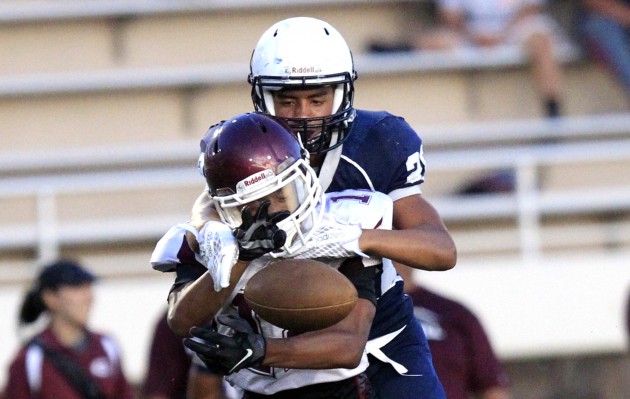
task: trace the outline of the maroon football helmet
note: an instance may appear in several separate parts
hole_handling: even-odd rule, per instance
[[[222,220],[233,228],[240,226],[242,205],[266,198],[281,204],[292,214],[277,225],[287,233],[287,240],[283,252],[276,256],[292,252],[306,242],[308,234],[313,228],[321,212],[314,212],[322,198],[322,190],[315,173],[308,163],[308,153],[283,123],[273,117],[260,113],[249,113],[238,115],[211,127],[201,144],[205,149],[203,156],[203,171],[208,187],[208,191]]]

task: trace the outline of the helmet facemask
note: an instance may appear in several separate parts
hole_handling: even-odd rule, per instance
[[[354,94],[352,80],[346,72],[338,77],[344,81],[333,86],[333,114],[321,117],[303,118],[291,118],[279,117],[289,128],[292,132],[299,135],[303,145],[309,153],[319,153],[329,151],[341,145],[346,139],[350,122],[354,119],[355,111],[352,107],[352,99]],[[302,84],[307,78],[293,78],[301,83],[281,84],[271,77],[260,76],[253,79],[252,88],[252,97],[257,111],[272,115],[276,115],[273,99],[273,93],[283,89],[305,89],[321,87],[323,84]]]
[[[236,193],[217,193],[212,199],[222,220],[233,229],[239,227],[242,222],[241,211],[244,206],[255,201],[269,200],[290,213],[287,217],[278,223],[278,227],[286,232],[287,236],[286,242],[281,251],[269,253],[274,257],[289,255],[302,247],[314,232],[321,219],[323,208],[317,206],[321,204],[323,194],[321,186],[313,170],[304,159],[295,160],[291,159],[278,167],[279,174],[275,175],[274,171],[268,170],[249,177],[238,183]],[[263,179],[261,174],[265,175]]]

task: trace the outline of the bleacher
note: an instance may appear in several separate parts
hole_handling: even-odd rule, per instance
[[[102,278],[101,293],[109,298],[94,323],[116,333],[122,341],[130,374],[136,382],[142,377],[145,353],[131,348],[148,346],[146,330],[129,339],[127,330],[147,328],[163,307],[170,279],[150,270],[148,259],[154,243],[170,225],[187,219],[190,206],[203,187],[196,165],[199,138],[212,122],[252,109],[246,77],[251,50],[262,31],[277,20],[294,15],[312,15],[329,21],[343,33],[354,52],[358,73],[356,107],[385,110],[405,116],[423,138],[428,166],[424,194],[437,207],[459,246],[459,267],[441,276],[423,273],[419,277],[468,303],[479,314],[498,343],[499,353],[509,361],[579,353],[594,354],[622,351],[621,331],[603,331],[597,336],[577,334],[566,346],[558,336],[545,342],[543,335],[525,343],[504,322],[506,316],[478,293],[492,291],[497,281],[510,281],[518,276],[521,285],[510,285],[512,306],[528,306],[531,292],[548,296],[547,313],[532,316],[519,309],[524,323],[537,321],[536,317],[553,317],[554,301],[562,301],[563,292],[549,293],[540,289],[552,287],[578,288],[581,281],[571,279],[572,273],[605,278],[608,285],[595,295],[607,307],[622,295],[623,288],[630,285],[630,271],[624,270],[623,256],[630,248],[630,115],[623,93],[604,71],[588,61],[575,43],[567,43],[557,52],[566,69],[565,118],[542,120],[540,106],[531,85],[526,57],[512,46],[481,52],[468,51],[423,53],[371,54],[364,52],[376,25],[384,38],[402,34],[425,2],[384,0],[306,1],[127,1],[99,0],[85,1],[7,2],[0,9],[0,54],[6,62],[0,63],[0,281],[4,294],[3,308],[13,322],[20,291],[40,262],[60,255],[77,257],[93,267]],[[517,189],[509,193],[461,197],[455,191],[472,178],[498,169],[514,171]],[[0,365],[7,363],[17,342],[13,330],[0,329],[4,350],[0,351]],[[127,319],[120,311],[130,300],[143,307]],[[605,325],[619,323],[619,314],[612,312],[598,321]],[[567,325],[574,325],[582,314],[566,315]],[[138,298],[125,287],[138,286]],[[547,283],[532,287],[543,275]],[[601,274],[591,275],[594,262]]]

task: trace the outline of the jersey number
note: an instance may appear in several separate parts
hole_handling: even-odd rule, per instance
[[[335,203],[344,200],[350,200],[355,201],[362,204],[369,204],[371,199],[371,195],[367,194],[363,195],[347,195],[331,196],[330,200]]]
[[[416,152],[410,155],[407,159],[406,163],[407,171],[410,172],[407,177],[407,183],[416,183],[420,182],[424,180],[425,165],[421,148],[420,152]]]

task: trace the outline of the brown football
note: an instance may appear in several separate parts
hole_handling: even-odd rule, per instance
[[[274,325],[295,332],[302,332],[318,330],[332,325],[340,321],[350,313],[356,304],[357,292],[352,283],[342,274],[335,269],[319,261],[305,259],[301,260],[277,260],[255,274],[248,282],[245,287],[244,296],[247,303],[261,318]]]

